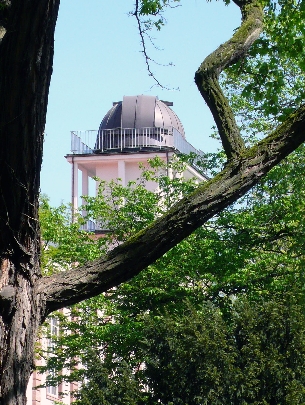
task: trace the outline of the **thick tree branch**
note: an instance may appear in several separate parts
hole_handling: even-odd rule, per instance
[[[241,154],[244,148],[244,144],[232,110],[220,87],[218,79],[220,74],[224,69],[243,57],[253,43],[259,36],[263,28],[263,10],[258,0],[246,1],[234,1],[241,8],[242,16],[242,23],[240,27],[229,41],[222,45],[205,59],[195,74],[195,81],[200,92],[210,109],[212,113],[219,132],[226,155],[230,159],[235,157]]]
[[[38,292],[45,295],[47,303],[47,311],[51,312],[64,306],[74,304],[84,299],[92,297],[133,277],[212,217],[234,202],[258,182],[268,171],[305,141],[305,104],[292,115],[277,130],[253,147],[242,151],[239,160],[233,158],[221,173],[210,181],[203,184],[190,196],[183,199],[171,209],[169,213],[156,221],[150,226],[122,245],[112,250],[109,254],[94,262],[71,271],[44,278],[39,281]]]

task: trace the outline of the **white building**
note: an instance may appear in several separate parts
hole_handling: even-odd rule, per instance
[[[103,119],[98,130],[86,131],[71,131],[71,153],[66,156],[67,161],[72,165],[72,203],[74,211],[78,210],[81,195],[89,195],[89,179],[96,177],[105,181],[120,178],[124,186],[130,181],[135,180],[140,176],[139,163],[144,163],[157,156],[166,162],[170,160],[172,156],[178,153],[188,154],[192,152],[198,155],[202,153],[187,142],[182,124],[177,116],[171,108],[172,103],[160,100],[155,96],[140,95],[136,96],[125,96],[122,101],[114,103]],[[71,404],[73,400],[69,393],[78,387],[72,384],[62,384],[57,387],[52,387],[33,389],[45,382],[46,376],[35,371],[32,375],[28,389],[28,405],[53,405],[56,401],[60,401],[64,404]],[[187,179],[195,177],[199,182],[207,179],[194,167],[187,165],[182,177]],[[95,230],[96,225],[92,222],[87,224],[87,229],[91,231]],[[57,326],[51,318],[51,326],[55,334]],[[153,191],[157,185],[153,183],[148,183],[148,187]],[[58,398],[61,392],[68,394],[62,399]],[[43,339],[42,344],[47,345],[47,339]],[[173,172],[168,175],[173,176]]]

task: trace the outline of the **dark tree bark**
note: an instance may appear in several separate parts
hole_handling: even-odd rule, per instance
[[[38,218],[39,177],[42,157],[42,147],[48,94],[52,67],[54,36],[59,0],[0,0],[0,7],[0,89],[0,161],[1,165],[0,178],[0,388],[0,403],[4,405],[26,404],[25,392],[33,364],[33,351],[38,328],[42,321],[45,311],[44,297],[36,293],[37,279],[41,277],[40,266],[40,240]]]
[[[297,110],[274,132],[249,150],[245,148],[232,112],[219,86],[218,77],[223,69],[243,57],[262,30],[263,14],[259,3],[254,0],[234,0],[242,12],[242,25],[230,40],[205,59],[196,73],[195,80],[200,92],[213,113],[228,160],[224,170],[213,179],[200,186],[192,195],[182,200],[165,216],[102,258],[86,266],[61,274],[42,278],[40,270],[40,237],[38,221],[38,206],[39,176],[42,154],[42,146],[49,85],[52,69],[54,30],[60,0],[0,0],[0,161],[1,165],[0,180],[0,405],[22,405],[26,403],[25,393],[33,362],[33,351],[38,328],[45,316],[55,310],[96,295],[133,277],[214,215],[220,212],[246,192],[263,176],[282,159],[298,147],[305,139],[305,105]]]

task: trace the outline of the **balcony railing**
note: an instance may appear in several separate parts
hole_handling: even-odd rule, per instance
[[[112,153],[111,152],[156,150],[169,149],[175,150],[185,154],[193,153],[202,156],[203,152],[195,148],[189,143],[185,139],[179,131],[173,127],[163,128],[149,127],[137,129],[133,128],[119,128],[103,130],[99,131],[95,130],[83,131],[71,131],[71,152],[74,154]]]

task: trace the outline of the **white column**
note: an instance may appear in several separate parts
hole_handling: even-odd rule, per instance
[[[76,212],[78,209],[78,166],[77,161],[76,163],[73,156],[72,159],[72,206],[73,212]]]
[[[118,160],[118,179],[119,177],[122,181],[122,185],[125,186],[126,184],[126,168],[125,161],[121,160]]]
[[[82,196],[88,196],[89,194],[88,177],[88,171],[86,169],[82,169]],[[82,204],[85,204],[85,202],[83,198],[82,200]]]
[[[88,172],[86,169],[82,169],[82,196],[88,196],[89,194],[88,177]],[[82,205],[85,205],[86,203],[86,202],[82,197]],[[83,216],[85,216],[87,211],[83,210],[82,213]]]
[[[167,172],[167,174],[170,180],[173,180],[174,176],[172,167],[168,167]]]

